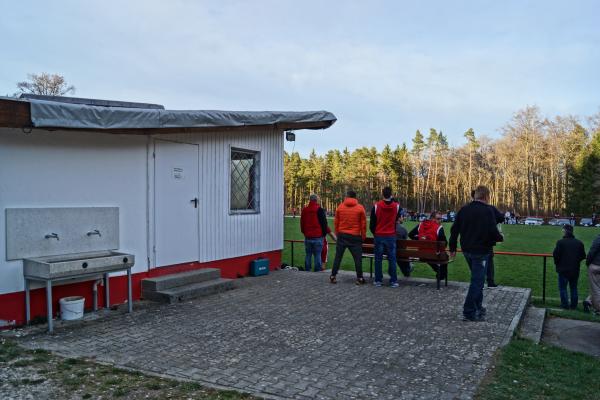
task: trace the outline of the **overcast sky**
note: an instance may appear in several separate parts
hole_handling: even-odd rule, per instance
[[[600,111],[600,1],[326,1],[225,1],[54,1],[0,0],[0,95],[15,93],[17,81],[24,80],[28,73],[60,73],[77,88],[75,96],[158,103],[170,109],[285,110],[331,110],[339,119],[328,131],[298,131],[297,143],[285,145],[305,154],[314,147],[319,154],[333,148],[409,144],[417,128],[426,134],[431,126],[444,132],[453,144],[463,144],[462,133],[472,126],[478,134],[496,136],[515,111],[527,105],[538,105],[546,116],[573,114],[585,117]]]

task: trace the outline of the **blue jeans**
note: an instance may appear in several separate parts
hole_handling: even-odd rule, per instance
[[[578,292],[577,290],[578,276],[570,279],[559,273],[558,276],[558,280],[559,290],[561,302],[561,307],[569,308],[569,300],[567,292],[567,285],[569,285],[571,302],[570,305],[571,308],[576,308],[578,301]]]
[[[311,239],[305,238],[305,254],[306,252],[305,261],[305,271],[311,271],[311,258],[314,257],[314,271],[316,272],[321,271],[322,262],[321,259],[321,255],[323,247],[323,237],[319,238],[315,238]]]
[[[383,278],[382,265],[384,249],[388,259],[388,271],[390,278],[390,284],[397,282],[396,251],[396,237],[387,237],[375,236],[374,241],[375,274],[375,282],[382,282]]]
[[[464,304],[463,309],[463,314],[465,317],[472,318],[476,317],[481,313],[483,298],[483,289],[486,276],[486,268],[490,258],[490,253],[478,254],[466,252],[463,252],[465,258],[471,271],[471,279],[470,284]]]

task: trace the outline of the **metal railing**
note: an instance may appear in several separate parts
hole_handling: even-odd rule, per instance
[[[539,257],[543,259],[542,280],[542,301],[545,305],[546,300],[546,296],[547,266],[547,258],[553,257],[552,254],[546,253],[534,253],[514,252],[498,251],[494,251],[494,255],[512,256],[525,257]],[[284,239],[284,242],[287,242],[291,244],[291,265],[294,266],[294,243],[304,243],[304,241],[302,240]],[[335,244],[335,241],[331,241],[330,244]],[[456,252],[461,252],[460,248]]]

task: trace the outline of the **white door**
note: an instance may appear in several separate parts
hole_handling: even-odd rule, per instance
[[[199,260],[199,253],[198,172],[199,151],[197,145],[155,140],[155,226],[156,266],[163,266],[191,262]]]

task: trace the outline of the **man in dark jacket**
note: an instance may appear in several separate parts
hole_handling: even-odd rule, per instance
[[[383,199],[377,202],[373,207],[371,211],[370,224],[370,229],[374,236],[375,279],[374,285],[378,287],[382,287],[383,276],[382,267],[384,251],[387,256],[388,262],[388,271],[390,278],[390,287],[398,287],[396,265],[396,223],[400,210],[400,206],[392,197],[392,190],[389,186],[382,189]]]
[[[318,195],[312,194],[309,198],[309,204],[302,209],[300,222],[301,230],[305,237],[305,271],[311,271],[311,259],[314,258],[314,272],[321,271],[322,262],[321,257],[325,235],[331,232],[327,224],[327,220],[324,210],[318,203]]]
[[[562,239],[557,242],[553,254],[554,261],[558,275],[558,281],[561,303],[561,308],[566,308],[576,309],[578,301],[577,283],[579,278],[580,264],[586,257],[583,243],[573,236],[573,225],[563,225],[563,231],[564,235]],[[569,286],[571,301],[569,305],[569,298],[567,294],[567,285]]]
[[[471,280],[463,308],[464,321],[483,321],[486,310],[483,306],[483,289],[486,273],[486,267],[489,260],[493,245],[498,238],[498,232],[494,215],[488,204],[490,197],[490,190],[484,186],[479,186],[475,189],[474,200],[459,211],[452,226],[449,247],[451,257],[456,257],[457,242],[459,235],[462,250],[471,272]]]
[[[588,278],[590,286],[590,294],[583,304],[584,306],[584,311],[589,312],[590,308],[594,309],[596,313],[600,313],[600,234],[594,240],[587,255],[586,262],[588,269]]]

